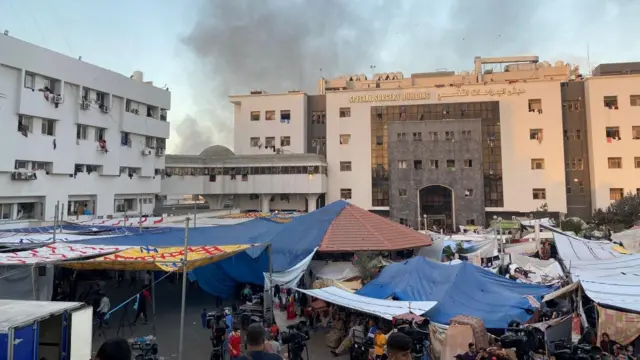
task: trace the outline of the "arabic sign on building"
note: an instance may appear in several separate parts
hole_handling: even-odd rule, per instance
[[[426,100],[430,99],[430,94],[427,92],[408,92],[406,93],[391,94],[371,95],[365,95],[353,96],[349,97],[349,103],[366,103],[387,102],[410,101],[422,100]]]
[[[441,93],[437,95],[438,102],[444,98],[453,97],[480,96],[496,96],[494,97],[509,96],[520,95],[526,92],[523,88],[518,89],[514,87],[511,89],[503,88],[495,89],[491,88],[477,89],[459,89],[458,91],[450,93]]]
[[[374,95],[358,95],[349,97],[349,103],[368,103],[391,102],[397,102],[414,101],[427,100],[431,99],[431,94],[428,92],[408,92],[404,93],[397,93]],[[439,101],[446,98],[454,97],[483,96],[495,97],[521,95],[521,94],[525,93],[525,89],[512,87],[511,89],[505,88],[489,88],[467,89],[461,88],[454,92],[446,93],[438,93],[435,98]]]

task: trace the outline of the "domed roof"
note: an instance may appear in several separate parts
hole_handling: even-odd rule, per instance
[[[200,153],[200,156],[209,157],[230,157],[235,155],[232,150],[224,146],[220,145],[215,145],[207,148]]]

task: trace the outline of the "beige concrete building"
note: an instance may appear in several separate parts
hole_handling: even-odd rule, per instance
[[[229,96],[234,108],[235,155],[272,154],[274,163],[283,154],[310,153],[326,156],[326,193],[318,195],[317,205],[343,199],[417,228],[424,224],[446,226],[484,223],[494,216],[509,217],[526,215],[542,206],[554,213],[589,217],[594,207],[607,206],[618,190],[635,191],[640,185],[635,169],[640,166],[640,140],[640,130],[633,121],[635,108],[640,106],[632,90],[638,79],[635,75],[611,75],[619,70],[605,67],[585,81],[577,68],[558,60],[552,64],[533,56],[495,58],[474,58],[473,70],[456,73],[444,71],[406,75],[399,73],[356,74],[318,81],[318,95],[308,95],[295,90],[282,94],[254,91],[250,94]],[[284,189],[263,189],[259,190],[275,194]],[[609,169],[617,164],[616,158],[621,158],[622,168]],[[609,96],[617,96],[617,106]],[[260,202],[262,210],[270,205]]]

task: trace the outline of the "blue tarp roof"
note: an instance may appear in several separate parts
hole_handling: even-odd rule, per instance
[[[61,228],[63,231],[74,232],[85,232],[89,233],[94,232],[100,232],[116,234],[121,234],[136,233],[148,231],[155,231],[159,228],[146,228],[130,227],[115,226],[95,225],[88,225],[68,224],[61,227],[57,225],[56,229],[58,232]],[[2,230],[2,232],[29,233],[52,233],[54,228],[53,226],[42,226],[38,227],[30,227]]]
[[[518,283],[466,262],[454,265],[433,262],[422,257],[416,257],[403,262],[387,266],[378,277],[359,290],[356,294],[380,299],[393,298],[404,301],[438,301],[437,305],[426,314],[434,323],[449,324],[450,319],[458,315],[467,315],[482,319],[487,328],[504,329],[512,319],[525,323],[536,310],[525,296],[531,294],[538,302],[546,294],[552,292],[553,288],[540,285]]]

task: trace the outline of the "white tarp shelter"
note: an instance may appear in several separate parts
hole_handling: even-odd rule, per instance
[[[327,288],[311,290],[297,289],[299,291],[314,297],[333,304],[390,320],[397,316],[410,313],[418,315],[422,315],[435,306],[438,303],[434,301],[420,301],[412,302],[375,299],[359,295],[334,287],[327,287]]]
[[[559,255],[567,268],[569,268],[581,262],[599,260],[607,260],[627,256],[613,249],[617,245],[608,241],[600,241],[588,240],[557,231],[554,234],[554,241]]]

